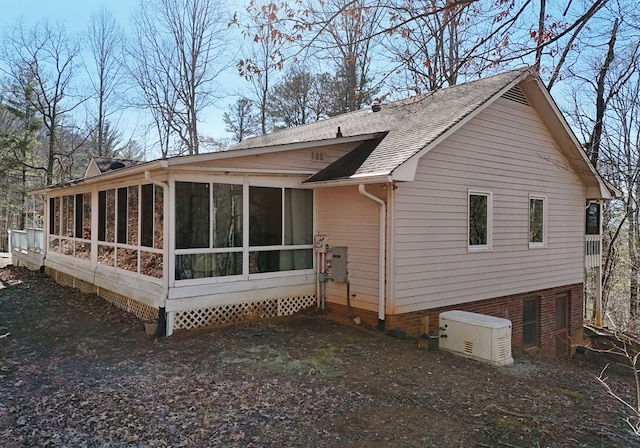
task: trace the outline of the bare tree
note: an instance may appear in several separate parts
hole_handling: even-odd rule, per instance
[[[269,117],[267,107],[268,95],[273,83],[276,73],[282,70],[285,58],[284,51],[285,42],[278,41],[271,38],[272,34],[275,30],[276,24],[272,21],[274,5],[251,2],[246,9],[249,16],[249,26],[242,29],[242,33],[250,48],[246,50],[243,58],[237,64],[239,75],[251,82],[252,99],[258,108],[261,134],[265,134],[270,130],[268,121]],[[231,24],[239,25],[237,13]]]
[[[332,61],[338,82],[341,90],[334,100],[332,115],[357,110],[363,105],[371,102],[377,89],[372,86],[373,77],[372,62],[374,49],[379,39],[377,33],[383,24],[383,9],[373,7],[364,0],[330,0],[320,3],[317,10],[311,9],[310,19],[325,25],[319,30],[317,38],[310,45],[318,57]],[[322,72],[328,69],[324,66]]]
[[[131,72],[136,83],[143,93],[142,97],[155,114],[161,117],[162,127],[178,138],[181,147],[187,154],[197,154],[199,150],[198,118],[203,109],[211,104],[214,98],[213,82],[229,65],[223,57],[227,50],[226,22],[223,18],[223,2],[216,0],[157,0],[151,3],[142,2],[134,20],[136,33],[130,54],[134,62]],[[150,89],[146,84],[151,78],[157,84]]]
[[[116,151],[117,136],[112,124],[109,119],[117,109],[116,102],[116,93],[122,84],[121,56],[118,51],[122,48],[122,33],[111,12],[104,7],[97,13],[92,15],[88,30],[89,43],[92,56],[93,67],[89,69],[89,78],[92,89],[92,95],[96,102],[93,119],[92,130],[92,142],[95,147],[92,152],[98,156],[112,157]]]
[[[31,167],[44,172],[47,185],[53,183],[56,166],[64,155],[68,155],[72,150],[65,148],[60,144],[59,135],[63,125],[64,118],[84,102],[84,98],[74,94],[72,85],[75,76],[80,48],[78,41],[68,36],[63,26],[59,24],[53,27],[46,22],[37,24],[28,31],[22,23],[18,23],[11,34],[5,39],[2,55],[5,65],[3,72],[9,76],[12,81],[26,91],[29,87],[25,83],[32,83],[33,94],[31,104],[41,118],[46,134],[45,166]]]
[[[143,18],[146,16],[138,16],[134,19],[135,23],[133,41],[126,46],[127,61],[126,66],[129,76],[136,86],[137,94],[130,100],[133,106],[148,111],[151,115],[158,139],[157,141],[162,159],[168,157],[172,147],[172,134],[175,127],[175,112],[178,106],[177,92],[173,88],[170,78],[175,77],[174,73],[170,72],[171,67],[165,64],[164,55],[170,52],[168,44],[153,32],[152,24]]]

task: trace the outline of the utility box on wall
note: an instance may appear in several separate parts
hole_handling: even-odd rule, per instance
[[[463,311],[456,310],[440,313],[439,318],[440,333],[439,348],[498,366],[508,366],[514,363],[511,352],[511,334],[512,328],[511,321],[507,319]]]
[[[347,247],[332,247],[330,251],[332,255],[330,259],[331,274],[331,278],[336,282],[343,283],[347,282],[348,273],[347,268]]]

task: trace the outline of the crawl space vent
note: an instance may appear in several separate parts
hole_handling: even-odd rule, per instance
[[[522,91],[518,86],[514,86],[502,95],[503,98],[525,105],[530,107],[530,104],[526,97]]]
[[[456,310],[441,313],[439,317],[440,335],[439,348],[467,357],[472,358],[498,366],[508,366],[514,363],[511,352],[511,336],[512,326],[510,320],[476,313]]]

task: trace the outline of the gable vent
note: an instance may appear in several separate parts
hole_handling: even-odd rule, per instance
[[[522,91],[518,86],[514,86],[504,94],[501,96],[504,98],[530,107],[530,104],[526,97]]]

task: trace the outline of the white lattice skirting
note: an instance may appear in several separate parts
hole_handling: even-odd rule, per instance
[[[205,308],[181,311],[176,311],[174,315],[174,329],[190,329],[239,321],[243,320],[292,315],[301,310],[312,306],[316,306],[316,298],[315,294],[300,296],[278,298]]]

